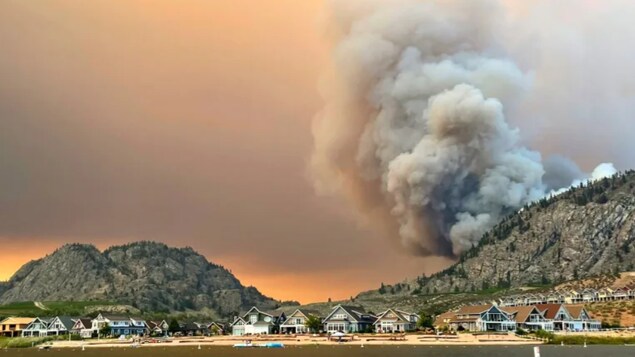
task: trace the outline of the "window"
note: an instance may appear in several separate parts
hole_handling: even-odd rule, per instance
[[[251,323],[252,323],[252,324],[257,322],[258,320],[258,316],[255,314],[251,314],[249,318]]]
[[[341,320],[346,319],[347,319],[347,315],[345,314],[339,313],[341,314],[336,314],[332,317],[335,319]]]
[[[295,320],[295,324],[298,325],[303,325],[303,319],[301,318],[296,318]]]

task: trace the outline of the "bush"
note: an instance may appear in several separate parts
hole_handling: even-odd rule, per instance
[[[552,332],[546,331],[541,329],[535,332],[535,336],[542,339],[546,339],[550,341],[554,339],[554,333]]]
[[[527,335],[528,333],[528,332],[521,328],[517,328],[516,333],[517,335],[522,336]]]

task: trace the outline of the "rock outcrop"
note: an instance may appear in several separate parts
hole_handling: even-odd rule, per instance
[[[27,263],[13,275],[9,281],[0,286],[0,303],[20,301],[78,301],[95,300],[129,304],[144,311],[160,312],[198,310],[206,309],[216,312],[219,316],[228,317],[255,305],[265,308],[277,308],[277,302],[263,295],[256,288],[243,286],[227,269],[212,263],[190,248],[172,248],[160,243],[148,242],[138,242],[120,246],[115,246],[101,252],[92,245],[74,244],[65,245],[46,257]]]

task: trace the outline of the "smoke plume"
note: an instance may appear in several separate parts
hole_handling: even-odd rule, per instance
[[[396,223],[402,245],[414,254],[454,256],[477,244],[482,235],[506,214],[561,188],[588,177],[573,161],[559,155],[543,160],[540,153],[525,147],[518,129],[510,125],[506,117],[518,112],[525,98],[533,89],[533,75],[521,69],[508,54],[501,39],[506,27],[504,10],[496,1],[423,1],[409,0],[331,2],[329,28],[335,40],[333,51],[333,67],[326,76],[324,93],[326,105],[314,122],[314,149],[310,165],[319,191],[345,194],[362,215],[373,221]],[[611,171],[604,166],[597,171],[598,175]]]

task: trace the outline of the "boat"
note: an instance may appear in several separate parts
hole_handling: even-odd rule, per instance
[[[282,343],[276,342],[272,342],[270,343],[266,343],[261,345],[261,347],[270,348],[284,348],[284,344]]]
[[[238,344],[234,344],[233,347],[238,348],[246,348],[257,347],[251,343],[236,343]]]

